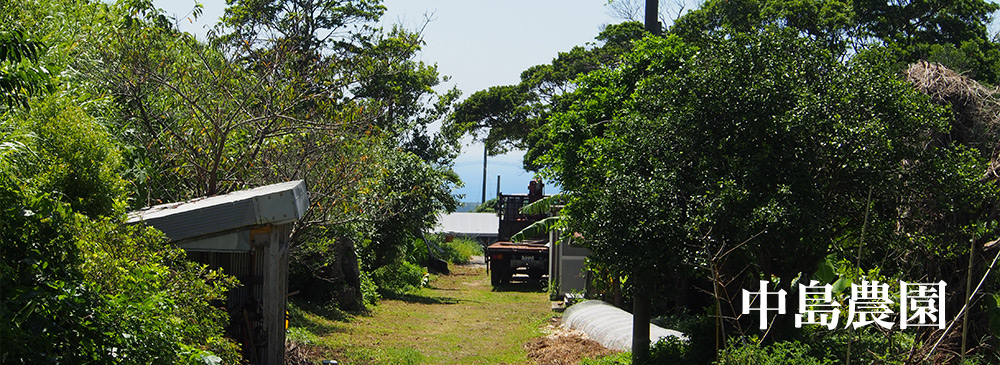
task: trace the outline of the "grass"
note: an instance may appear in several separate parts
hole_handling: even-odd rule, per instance
[[[468,263],[471,256],[483,255],[483,246],[477,241],[472,239],[461,237],[456,237],[447,243],[441,236],[432,236],[431,240],[436,242],[443,251],[443,255],[442,259],[454,264],[464,264]]]
[[[408,364],[527,363],[526,351],[521,347],[530,339],[541,336],[540,329],[552,315],[545,292],[523,288],[500,292],[493,292],[484,268],[471,266],[453,266],[452,274],[439,276],[430,288],[423,288],[406,294],[383,299],[375,309],[367,314],[350,314],[328,309],[306,302],[294,302],[291,324],[298,337],[308,339],[313,349],[325,359],[336,359],[342,364],[376,364],[389,363]]]
[[[631,352],[623,352],[612,355],[596,358],[586,358],[581,361],[579,365],[627,365],[632,364],[631,357]]]

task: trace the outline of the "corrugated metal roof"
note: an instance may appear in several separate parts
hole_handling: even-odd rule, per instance
[[[228,194],[196,199],[184,202],[162,204],[128,214],[130,223],[144,222],[164,232],[171,241],[175,241],[262,224],[282,224],[296,221],[302,217],[309,206],[308,195],[304,181],[298,180],[234,192]]]
[[[433,231],[433,233],[446,233],[476,237],[481,236],[497,236],[499,227],[499,221],[497,215],[493,213],[457,213],[444,214],[440,215],[438,221],[438,225]]]

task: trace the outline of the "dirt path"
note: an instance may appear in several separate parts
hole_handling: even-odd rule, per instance
[[[545,335],[540,331],[552,316],[547,295],[537,287],[513,286],[506,291],[493,292],[485,268],[480,265],[453,266],[451,275],[441,275],[428,287],[399,298],[383,299],[371,314],[358,316],[316,311],[306,313],[307,326],[317,337],[312,351],[326,358],[336,359],[342,364],[391,363],[395,364],[418,363],[451,364],[488,363],[530,363],[524,345],[532,339]]]

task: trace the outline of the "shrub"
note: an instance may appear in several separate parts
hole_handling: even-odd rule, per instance
[[[728,346],[721,352],[717,363],[721,365],[730,364],[793,365],[826,364],[837,363],[833,360],[816,358],[810,355],[811,347],[807,344],[796,341],[783,341],[765,345],[761,345],[755,336],[741,338],[732,339]]]
[[[497,213],[497,204],[498,198],[492,198],[477,206],[474,210],[474,212],[479,213]]]
[[[366,271],[362,270],[360,273],[360,287],[364,305],[369,309],[375,306],[381,298],[380,294],[378,292],[378,286],[372,277],[373,276]]]
[[[677,330],[687,335],[687,341],[682,342],[678,340],[662,341],[654,345],[651,351],[651,358],[660,362],[669,362],[691,364],[706,364],[714,360],[716,356],[715,341],[715,330],[713,317],[707,315],[694,315],[686,313],[675,315],[665,316],[654,318],[651,322],[662,327]]]
[[[77,104],[81,102],[62,95],[52,95],[47,98],[33,102],[30,112],[14,115],[14,125],[31,138],[23,138],[22,142],[31,147],[32,152],[19,155],[17,163],[12,166],[15,173],[33,190],[44,193],[55,193],[54,197],[70,204],[74,212],[95,216],[109,215],[122,208],[126,183],[120,178],[121,159],[118,152],[105,128]]]
[[[442,242],[441,247],[444,252],[441,258],[442,259],[453,264],[467,264],[469,261],[471,256],[483,254],[482,246],[479,242],[472,239],[464,238],[456,238],[449,242]]]
[[[125,224],[123,184],[117,148],[96,120],[66,95],[56,94],[32,103],[31,112],[5,115],[10,124],[0,122],[0,144],[17,147],[0,149],[0,289],[0,363],[183,363],[240,362],[238,346],[223,336],[227,313],[208,304],[224,297],[224,293],[236,283],[233,278],[186,260],[184,250],[167,243],[163,235],[155,229]]]
[[[218,358],[229,363],[240,361],[236,345],[222,336],[226,313],[209,305],[209,301],[219,299],[234,282],[232,278],[185,260],[183,250],[165,242],[161,233],[149,228],[124,225],[123,217],[90,219],[73,212],[69,205],[45,195],[32,196],[11,186],[0,170],[0,222],[0,287],[0,322],[12,324],[0,327],[4,345],[0,349],[0,362],[53,363],[135,363],[205,361]]]
[[[374,281],[378,286],[381,291],[394,294],[401,294],[420,287],[424,274],[424,270],[415,264],[405,261],[397,261],[397,262],[384,266],[375,270],[372,274]]]

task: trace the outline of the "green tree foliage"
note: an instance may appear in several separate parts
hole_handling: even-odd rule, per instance
[[[474,134],[482,133],[486,135],[480,137],[489,149],[488,153],[494,155],[501,154],[511,147],[523,147],[522,142],[531,131],[538,127],[538,116],[534,107],[535,99],[533,94],[520,85],[496,86],[475,93],[461,103],[452,115],[450,120],[454,123],[451,127],[469,131]]]
[[[313,205],[293,234],[293,256],[317,275],[334,262],[332,245],[346,242],[330,235],[349,237],[362,251],[363,266],[370,271],[395,261],[411,245],[414,238],[434,220],[438,211],[455,209],[451,189],[459,181],[448,167],[456,152],[456,140],[428,134],[428,125],[448,113],[459,92],[453,90],[439,94],[432,89],[441,79],[436,67],[414,60],[423,42],[420,34],[397,27],[387,30],[373,26],[385,9],[378,1],[311,1],[233,2],[206,44],[174,29],[149,2],[121,3],[112,9],[121,19],[109,33],[100,71],[102,86],[111,89],[119,107],[112,121],[128,149],[126,157],[142,205],[220,193],[290,179],[306,179]]]
[[[445,187],[456,182],[458,177],[449,171],[441,171],[423,163],[413,154],[401,154],[396,156],[386,164],[383,177],[379,179],[379,186],[373,187],[378,190],[373,196],[387,203],[371,204],[379,209],[387,209],[387,215],[371,227],[373,231],[369,239],[359,249],[359,254],[364,258],[369,270],[373,270],[405,258],[407,252],[412,249],[413,241],[421,237],[422,233],[434,227],[437,218],[436,213],[444,211],[454,211],[457,202]]]
[[[227,313],[208,304],[220,298],[235,283],[232,278],[187,261],[182,250],[167,243],[162,234],[152,229],[125,225],[123,183],[116,175],[120,167],[115,147],[100,125],[61,91],[30,103],[30,111],[3,114],[4,144],[17,147],[0,150],[0,203],[3,207],[0,223],[0,283],[0,339],[0,362],[131,363],[200,361],[211,358],[239,361],[236,345],[222,337]]]
[[[39,54],[43,51],[43,45],[39,42],[29,39],[24,31],[16,28],[0,31],[0,102],[9,107],[14,106],[27,107],[28,96],[51,90],[52,85],[47,69],[38,65]],[[7,22],[12,20],[0,18]]]
[[[575,81],[579,76],[602,67],[613,67],[618,61],[620,56],[631,49],[631,41],[640,38],[644,35],[642,24],[635,22],[607,25],[596,38],[597,44],[574,47],[571,51],[559,53],[552,63],[534,66],[522,72],[520,83],[516,85],[498,86],[476,92],[457,106],[442,128],[451,135],[471,134],[484,142],[489,153],[493,155],[500,154],[511,149],[531,149],[526,157],[526,166],[532,166],[532,161],[545,150],[545,145],[538,142],[544,140],[546,118],[550,113],[563,110],[573,102],[568,98],[576,87]]]
[[[184,353],[195,352],[234,361],[239,358],[235,344],[222,337],[227,314],[209,305],[209,300],[221,299],[234,282],[231,278],[187,261],[182,250],[167,244],[161,233],[150,229],[125,226],[122,217],[90,219],[73,212],[69,205],[47,196],[23,192],[5,172],[0,178],[3,182],[1,201],[6,208],[3,213],[3,245],[0,258],[0,280],[4,288],[0,295],[0,320],[5,324],[0,331],[4,345],[0,352],[2,361],[32,363],[47,362],[146,363],[159,361],[180,362]]]
[[[479,205],[475,208],[474,212],[479,213],[497,213],[497,198],[492,198]]]
[[[126,108],[119,109],[118,123],[126,141],[135,147],[132,158],[139,178],[148,178],[141,194],[163,200],[178,200],[198,195],[211,195],[270,182],[305,177],[317,193],[320,220],[339,221],[353,218],[339,202],[353,199],[342,195],[369,171],[343,159],[346,155],[376,160],[381,157],[363,154],[377,144],[406,148],[432,163],[447,163],[454,156],[453,143],[426,135],[426,126],[446,111],[458,92],[437,95],[431,88],[440,81],[436,68],[412,60],[422,42],[418,34],[395,28],[388,33],[370,25],[382,13],[377,3],[356,1],[333,4],[325,2],[233,3],[210,44],[204,44],[159,22],[161,15],[147,3],[129,4],[116,10],[126,16],[109,37],[110,46],[104,57],[104,81]]]
[[[423,44],[421,33],[394,26],[387,30],[374,25],[386,10],[379,0],[321,1],[277,1],[236,1],[228,9],[216,31],[220,35],[212,42],[244,62],[254,62],[257,68],[272,68],[285,79],[300,82],[298,89],[311,95],[312,104],[303,105],[310,108],[326,101],[356,115],[356,121],[373,126],[390,141],[419,155],[427,161],[445,163],[454,158],[456,141],[427,134],[427,126],[447,113],[460,94],[456,88],[439,95],[432,88],[442,80],[436,66],[413,60]]]
[[[809,278],[821,260],[831,252],[847,259],[864,250],[863,265],[877,265],[906,279],[956,277],[925,264],[932,261],[951,268],[972,233],[968,227],[990,218],[979,213],[990,206],[995,187],[975,182],[987,164],[978,153],[960,145],[935,144],[930,135],[946,131],[951,116],[889,71],[889,65],[860,60],[842,64],[823,44],[779,28],[720,36],[699,49],[674,36],[639,41],[620,67],[597,70],[580,79],[574,106],[550,117],[552,150],[545,157],[546,169],[572,198],[565,211],[570,229],[582,233],[596,263],[628,278],[634,291],[655,289],[654,282],[700,274],[716,282],[718,292],[736,293],[767,277],[794,296],[791,283],[797,277]],[[737,297],[721,296],[717,314],[729,318],[739,306]],[[789,335],[790,323],[776,321],[770,334],[779,338]],[[753,327],[737,322],[726,326],[739,332]],[[902,255],[912,258],[886,264],[883,259]]]
[[[1000,73],[1000,49],[991,41],[986,28],[992,14],[999,9],[1000,5],[983,0],[944,1],[928,0],[898,1],[873,0],[855,1],[833,0],[710,0],[677,19],[669,31],[692,43],[703,44],[712,40],[711,34],[719,33],[746,32],[768,26],[778,26],[792,29],[819,42],[839,56],[852,56],[874,47],[888,47],[899,61],[899,67],[920,59],[931,59],[968,74],[976,79],[996,83]]]
[[[26,197],[17,187],[8,173],[0,176],[3,183],[0,198],[4,207],[2,224],[4,233],[0,264],[0,280],[3,284],[3,290],[0,294],[0,319],[4,324],[0,329],[0,336],[4,343],[0,357],[5,361],[48,361],[57,359],[94,360],[103,358],[100,328],[87,319],[90,314],[90,303],[98,299],[94,294],[83,288],[79,266],[82,260],[69,231],[73,217],[69,209],[58,201],[47,197]]]
[[[105,128],[83,109],[77,106],[81,101],[72,99],[63,92],[36,101],[29,112],[11,114],[5,123],[23,136],[23,145],[26,151],[17,155],[23,160],[13,166],[19,179],[30,185],[37,193],[50,194],[69,204],[77,212],[92,216],[110,215],[122,209],[120,199],[125,191],[125,183],[117,173],[121,162],[118,152]]]
[[[0,17],[23,30],[18,37],[44,44],[46,51],[30,55],[33,67],[43,67],[60,76],[47,87],[51,93],[23,93],[16,107],[5,109],[0,116],[0,218],[0,344],[0,363],[173,363],[240,362],[237,345],[223,337],[228,314],[209,303],[224,298],[224,293],[236,283],[231,277],[187,261],[182,250],[169,244],[159,231],[125,224],[129,182],[114,124],[107,124],[115,106],[93,72],[102,45],[97,41],[111,26],[114,12],[102,3],[5,1]]]

